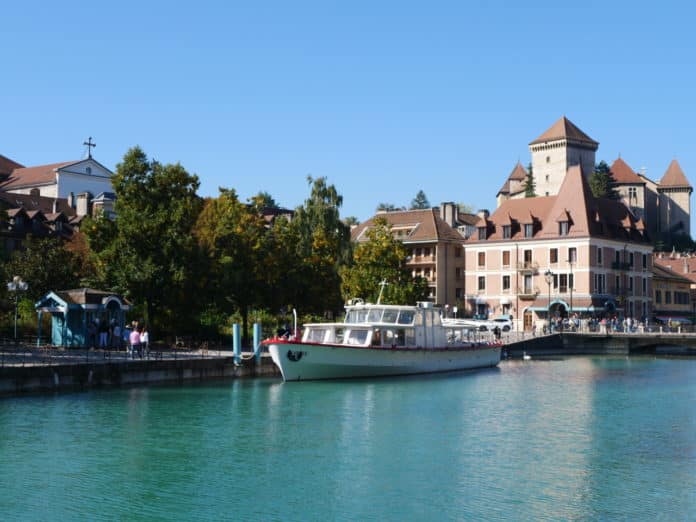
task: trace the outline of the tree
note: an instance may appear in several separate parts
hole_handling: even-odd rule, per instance
[[[536,187],[533,175],[533,168],[531,163],[528,164],[527,174],[524,185],[525,193],[525,197],[529,198],[530,197],[537,197],[536,191]]]
[[[260,206],[263,208],[271,208],[276,209],[280,207],[269,192],[264,191],[260,191],[251,199],[255,204]]]
[[[377,212],[390,212],[400,210],[402,209],[396,207],[395,205],[391,203],[382,202],[380,203],[379,203],[376,209]]]
[[[598,198],[602,198],[619,199],[619,195],[615,188],[615,182],[613,178],[608,164],[603,160],[595,166],[595,169],[589,179],[589,184],[594,196]]]
[[[457,204],[459,214],[474,214],[475,212],[475,208],[473,205],[461,202]]]
[[[75,254],[66,249],[62,241],[57,238],[37,238],[28,236],[23,249],[14,251],[7,262],[3,265],[4,281],[10,281],[16,274],[29,284],[29,288],[23,296],[35,302],[49,291],[70,289],[78,287],[80,280],[80,261]]]
[[[348,216],[343,219],[343,223],[349,227],[351,227],[359,224],[359,221],[357,217],[353,216]]]
[[[343,199],[334,186],[327,184],[325,177],[314,179],[308,176],[307,180],[311,188],[310,195],[303,205],[297,208],[291,222],[286,226],[281,223],[274,225],[274,232],[285,253],[280,252],[275,255],[286,255],[286,259],[283,263],[288,275],[283,290],[288,300],[287,304],[301,305],[306,313],[320,314],[339,310],[343,303],[341,298],[339,268],[349,260],[351,251],[349,227],[341,221],[339,212]],[[287,266],[287,261],[291,261],[293,266]]]
[[[353,264],[341,270],[342,282],[342,291],[344,299],[359,298],[375,303],[379,296],[382,280],[387,283],[382,296],[382,302],[394,304],[412,304],[427,297],[428,289],[426,281],[421,277],[413,278],[410,269],[405,265],[408,253],[402,242],[393,237],[390,226],[384,218],[377,218],[373,226],[366,231],[367,241],[360,243],[355,249],[353,255]]]
[[[197,176],[189,174],[181,164],[163,164],[149,159],[138,146],[127,151],[112,178],[116,200],[115,208],[117,216],[113,231],[103,219],[95,229],[87,228],[88,240],[95,253],[98,277],[105,288],[121,292],[144,307],[146,319],[151,326],[171,329],[175,324],[181,328],[192,318],[191,297],[196,295],[198,254],[195,239],[191,232],[203,203],[196,194],[199,184]]]
[[[411,202],[411,210],[418,209],[425,209],[432,208],[423,190],[419,190],[415,197]]]
[[[242,318],[243,341],[247,346],[248,319],[251,308],[257,305],[263,305],[268,289],[266,261],[271,253],[266,248],[266,227],[261,212],[263,207],[261,197],[255,204],[249,205],[240,202],[235,191],[221,188],[219,197],[207,200],[194,228],[194,234],[207,259],[204,292],[215,305],[216,309],[231,314],[238,310]]]

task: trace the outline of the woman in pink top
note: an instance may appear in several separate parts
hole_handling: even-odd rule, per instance
[[[131,347],[132,358],[135,358],[136,351],[141,359],[142,358],[142,354],[140,350],[141,343],[140,342],[140,333],[139,328],[134,328],[130,335],[129,339]]]

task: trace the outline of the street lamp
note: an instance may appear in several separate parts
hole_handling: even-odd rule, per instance
[[[547,315],[548,327],[550,328],[551,313],[550,309],[551,303],[551,286],[553,279],[554,273],[548,268],[544,274],[548,287],[548,304]]]
[[[22,280],[20,276],[14,276],[13,280],[7,284],[8,291],[14,292],[15,305],[14,324],[14,340],[17,341],[17,330],[18,308],[18,296],[20,291],[24,291],[28,290],[28,283]]]

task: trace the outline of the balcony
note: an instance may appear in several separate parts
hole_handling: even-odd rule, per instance
[[[517,262],[517,268],[518,272],[534,274],[538,272],[539,267],[538,262],[530,261]]]
[[[540,291],[538,287],[518,288],[517,293],[518,297],[523,300],[534,300],[539,295]]]

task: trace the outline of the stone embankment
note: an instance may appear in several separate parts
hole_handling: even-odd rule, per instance
[[[220,352],[156,353],[147,358],[131,360],[119,353],[90,352],[82,350],[52,351],[15,350],[0,352],[0,397],[32,392],[83,390],[102,387],[163,383],[180,383],[207,380],[281,375],[267,354],[257,363],[251,354],[244,353],[241,363],[235,363],[232,352]]]
[[[696,356],[696,334],[664,333],[618,333],[610,334],[588,333],[558,333],[549,335],[522,338],[511,336],[506,340],[504,349],[509,357],[522,357],[525,353],[532,356],[595,355],[625,355],[646,354],[680,356]]]

